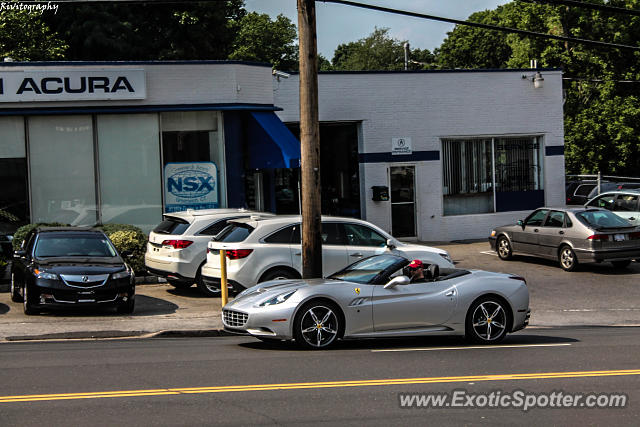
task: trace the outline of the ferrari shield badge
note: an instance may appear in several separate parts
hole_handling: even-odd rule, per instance
[[[359,295],[360,293],[360,288],[356,288],[354,289],[355,293]]]

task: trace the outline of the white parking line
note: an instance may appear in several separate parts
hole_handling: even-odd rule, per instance
[[[492,251],[482,251],[479,253],[483,254],[495,256],[498,256],[496,252]]]
[[[571,346],[573,344],[567,343],[558,343],[556,344],[541,344],[519,345],[506,345],[484,346],[453,347],[424,348],[415,348],[393,349],[385,349],[371,350],[371,352],[399,352],[422,351],[458,350],[483,349],[519,348],[549,347]]]

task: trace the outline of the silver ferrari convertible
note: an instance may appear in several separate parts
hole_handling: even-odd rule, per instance
[[[463,335],[472,342],[492,345],[502,340],[507,334],[527,327],[530,315],[529,294],[524,278],[513,275],[476,270],[452,269],[439,269],[437,265],[425,266],[423,278],[419,281],[408,279],[409,259],[391,254],[382,254],[363,259],[324,279],[269,281],[247,289],[224,307],[222,315],[225,330],[235,333],[248,334],[264,341],[292,340],[304,347],[314,349],[327,348],[340,339],[406,337],[432,335]]]

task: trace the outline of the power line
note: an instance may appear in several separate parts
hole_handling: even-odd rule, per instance
[[[447,18],[407,11],[360,3],[347,0],[315,0],[329,3],[333,3],[390,13],[443,22],[452,23],[458,25],[468,26],[490,30],[524,35],[530,36],[590,45],[601,47],[624,49],[628,50],[639,51],[640,47],[578,38],[553,35],[518,29],[478,23]]]
[[[634,9],[630,9],[619,7],[591,3],[573,0],[518,0],[530,3],[542,3],[560,5],[573,6],[590,9],[596,10],[600,10],[612,13],[624,14],[627,15],[640,16],[640,10]]]

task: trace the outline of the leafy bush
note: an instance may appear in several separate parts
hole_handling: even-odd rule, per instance
[[[146,272],[144,261],[144,255],[146,250],[147,240],[147,236],[137,227],[131,225],[121,224],[105,224],[97,227],[103,231],[112,241],[120,253],[125,252],[131,253],[131,257],[124,257],[126,261],[134,270],[138,274]]]
[[[23,242],[28,233],[32,230],[38,227],[42,227],[51,226],[49,227],[58,226],[69,226],[69,224],[57,223],[35,223],[31,224],[27,224],[17,229],[13,236],[13,242],[12,240],[13,249],[16,250],[20,249]]]

